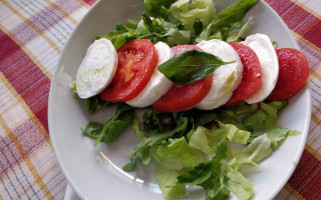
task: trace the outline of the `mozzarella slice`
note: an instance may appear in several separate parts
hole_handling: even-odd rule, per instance
[[[126,103],[135,107],[144,107],[152,105],[155,102],[168,91],[171,86],[172,86],[173,82],[171,81],[166,77],[156,68],[153,73],[150,80],[145,87],[135,98],[131,100],[126,102]],[[155,47],[158,53],[158,62],[157,67],[166,61],[173,57],[173,53],[170,48],[167,44],[162,42],[155,43]]]
[[[243,71],[243,66],[237,53],[228,43],[219,40],[213,39],[214,40],[204,41],[200,42],[200,43],[196,45],[206,52],[217,56],[225,62],[236,61],[235,63],[230,64],[221,66],[213,72],[213,80],[211,88],[207,95],[205,97],[196,107],[200,109],[207,110],[213,109],[218,107],[226,103],[232,95],[233,90],[237,88],[240,83],[242,79]]]
[[[260,87],[251,95],[244,100],[250,104],[257,103],[262,101],[268,97],[274,88],[277,82],[279,73],[279,66],[278,62],[277,55],[270,40],[267,35],[261,34],[253,34],[255,35],[248,36],[244,42],[242,43],[252,48],[255,52],[260,62],[262,70],[262,82]]]
[[[84,58],[78,70],[76,78],[76,90],[79,97],[85,99],[93,96],[98,94],[104,90],[111,82],[116,72],[118,64],[118,58],[117,53],[112,43],[107,39],[103,38],[95,41],[90,45]]]

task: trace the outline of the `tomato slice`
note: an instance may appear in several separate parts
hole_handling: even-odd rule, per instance
[[[197,105],[206,95],[210,90],[213,78],[212,74],[205,78],[196,82],[184,85],[174,84],[165,95],[162,96],[158,101],[153,104],[154,109],[160,112],[175,112],[180,111],[187,110]],[[171,48],[175,56],[176,55],[182,53],[189,50],[197,50],[202,51],[199,47],[192,45],[179,45]]]
[[[223,107],[227,107],[234,106],[253,93],[260,87],[262,80],[262,75],[261,66],[258,58],[255,52],[249,47],[245,45],[238,43],[233,42],[229,42],[230,45],[235,49],[239,56],[243,65],[243,77],[241,82],[239,86],[233,91],[233,95],[232,96],[229,100]]]
[[[306,82],[309,76],[309,65],[307,60],[304,54],[300,51],[296,49],[288,48],[284,48],[280,49],[276,49],[279,65],[279,75],[277,83],[274,89],[268,97],[267,100],[273,101],[277,101],[287,99],[300,89]]]
[[[136,39],[128,42],[122,46],[117,50],[118,60],[118,67],[114,78],[110,85],[99,95],[104,100],[111,102],[116,102],[127,101],[132,99],[139,94],[146,85],[152,76],[153,72],[157,65],[158,59],[157,51],[151,41],[146,39]]]

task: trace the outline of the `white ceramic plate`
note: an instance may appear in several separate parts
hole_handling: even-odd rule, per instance
[[[92,139],[82,136],[80,128],[84,128],[89,121],[97,121],[104,122],[108,115],[113,115],[115,109],[107,108],[94,115],[88,115],[84,109],[84,103],[73,95],[68,85],[70,81],[75,80],[77,69],[85,54],[87,48],[92,42],[94,36],[113,30],[117,22],[124,22],[129,18],[137,19],[143,8],[142,0],[102,0],[94,6],[79,24],[66,45],[57,67],[57,72],[52,82],[49,99],[49,108],[48,113],[50,134],[53,147],[62,170],[71,186],[81,198],[89,200],[114,199],[150,200],[163,199],[154,177],[154,165],[145,168],[139,167],[136,172],[128,173],[122,171],[121,167],[129,162],[128,155],[137,142],[132,131],[128,129],[117,142],[110,144],[100,144],[94,149]],[[296,166],[302,153],[307,136],[311,109],[310,91],[307,87],[302,89],[290,99],[290,104],[282,113],[278,121],[280,126],[301,131],[299,135],[288,137],[284,144],[248,176],[254,184],[254,199],[261,200],[272,199],[280,190],[289,178]],[[276,13],[265,2],[261,1],[249,12],[248,16],[253,18],[253,24],[246,34],[265,33],[274,41],[278,41],[278,47],[286,47],[299,48],[288,28]],[[189,191],[187,199],[204,199],[202,190],[196,189]],[[215,4],[219,11],[235,1],[217,0]]]

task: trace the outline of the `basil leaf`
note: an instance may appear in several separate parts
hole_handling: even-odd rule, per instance
[[[183,85],[195,82],[204,78],[215,71],[216,69],[222,65],[229,64],[236,61],[228,62],[224,62],[219,58],[211,54],[194,50],[191,50],[175,56],[159,66],[158,70],[162,73],[169,79],[178,84]]]

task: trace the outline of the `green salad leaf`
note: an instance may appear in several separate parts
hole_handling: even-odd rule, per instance
[[[145,8],[147,15],[151,17],[158,17],[163,18],[167,20],[171,12],[172,11],[168,8],[177,0],[144,0]]]
[[[171,5],[172,14],[174,18],[182,22],[184,29],[189,30],[190,30],[192,34],[195,32],[194,26],[196,22],[201,23],[204,27],[210,23],[213,19],[215,15],[215,9],[214,5],[213,0],[179,0],[177,1]]]
[[[227,8],[215,16],[213,21],[209,24],[205,28],[200,35],[196,40],[198,42],[202,40],[207,40],[213,38],[218,38],[214,36],[218,34],[219,34],[222,39],[225,40],[227,39],[229,34],[233,29],[238,28],[242,25],[241,24],[240,21],[244,18],[246,13],[252,8],[252,6],[256,4],[258,0],[239,0],[238,2]]]
[[[158,161],[158,163],[165,166],[170,169],[180,170],[183,169],[190,169],[194,167],[198,162],[198,160],[197,156],[190,148],[185,138],[181,137],[182,138],[171,140],[170,140],[168,145],[160,145],[157,150],[156,155],[154,158]]]
[[[132,122],[134,117],[134,108],[126,104],[119,104],[117,108],[115,116],[113,117],[108,118],[105,124],[103,124],[95,122],[89,122],[85,128],[86,129],[82,129],[83,134],[89,137],[96,139],[94,145],[95,147],[100,141],[107,142],[112,142],[118,139],[119,137],[124,131]]]
[[[140,142],[134,149],[134,150],[131,156],[131,162],[124,166],[123,169],[123,170],[127,171],[131,171],[136,169],[136,160],[139,155],[140,154],[149,150],[153,145],[157,145],[162,143],[165,139],[166,140],[175,134],[186,130],[188,120],[184,117],[180,117],[179,119],[178,117],[176,124],[176,128],[168,132],[161,134],[157,134],[149,137]]]
[[[178,182],[177,178],[180,174],[180,172],[175,170],[171,170],[162,165],[158,165],[155,175],[157,182],[160,188],[165,199],[179,199],[184,198],[185,194],[185,186],[183,185],[174,185]]]
[[[195,82],[204,78],[215,71],[219,66],[231,63],[235,61],[229,62],[224,62],[219,58],[211,54],[194,50],[190,50],[183,53],[179,54],[168,60],[159,66],[158,70],[162,73],[169,79],[178,84],[183,85]]]
[[[241,200],[250,200],[253,194],[253,184],[247,179],[238,171],[233,168],[223,159],[221,162],[222,167],[221,168],[224,174],[225,178],[225,180],[230,190]]]
[[[86,99],[85,98],[86,109],[90,115],[91,114],[92,114],[96,112],[102,108],[106,106],[113,104],[111,103],[103,100],[97,95]]]

